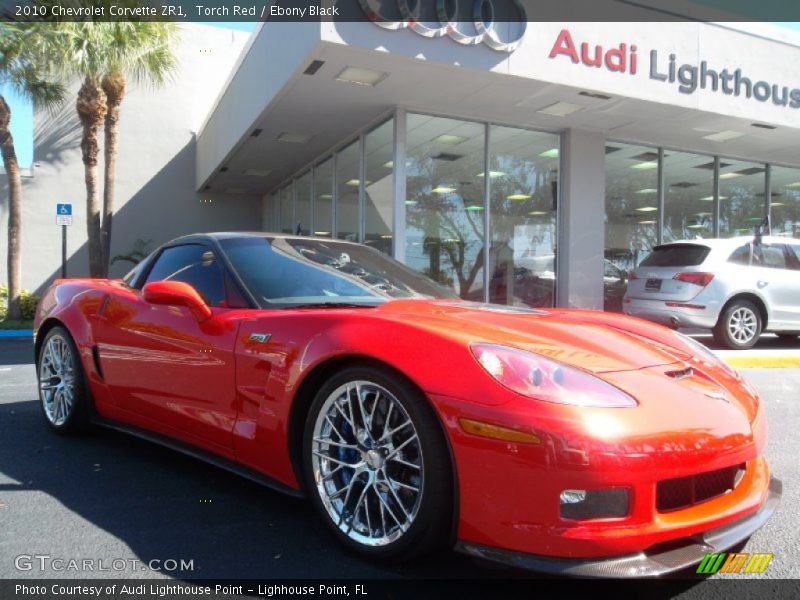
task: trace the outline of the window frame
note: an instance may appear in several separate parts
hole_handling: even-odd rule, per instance
[[[170,242],[160,247],[145,259],[146,263],[134,279],[127,286],[140,294],[154,266],[165,251],[182,246],[200,246],[212,252],[221,272],[225,300],[226,304],[230,303],[231,298],[237,297],[245,302],[247,306],[209,307],[223,309],[254,309],[258,308],[251,294],[229,263],[225,253],[218,247],[216,243],[210,240],[195,239]],[[232,290],[231,286],[236,286]]]

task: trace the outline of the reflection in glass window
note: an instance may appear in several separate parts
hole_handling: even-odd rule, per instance
[[[672,241],[713,237],[714,203],[714,177],[715,165],[713,157],[667,150],[664,155],[664,182],[665,188],[664,211],[664,227],[662,241],[666,243]]]
[[[298,233],[301,235],[310,235],[311,207],[311,173],[307,172],[295,181],[296,209],[296,220],[294,233]]]
[[[365,135],[365,243],[387,254],[392,254],[393,174],[393,137],[394,121],[390,120]]]
[[[280,194],[280,231],[284,233],[293,233],[293,210],[292,185],[290,184],[281,189]]]
[[[626,286],[625,274],[637,266],[657,243],[658,207],[658,151],[652,148],[609,142],[606,147],[606,186],[605,261],[615,267],[619,277],[604,277],[604,305],[606,310],[621,311],[621,305]]]
[[[484,124],[451,119],[410,114],[407,118],[406,213],[406,263],[434,280],[455,290],[460,297],[475,300],[483,300],[483,254],[484,232],[483,222],[484,200],[483,178],[484,164]]]
[[[800,238],[800,169],[795,169],[773,166],[771,172],[771,187],[772,191],[771,210],[771,225],[773,235],[777,235]]]
[[[490,216],[491,230],[489,256],[489,302],[499,304],[537,306],[554,306],[555,274],[557,244],[556,213],[559,154],[559,136],[552,134],[535,132],[493,125],[490,132]],[[478,176],[481,187],[484,174],[482,169]],[[474,206],[476,214],[482,214],[481,206]]]
[[[329,158],[314,168],[314,200],[313,204],[314,224],[314,235],[320,237],[331,237],[332,233],[333,189],[333,159]]]
[[[753,234],[754,229],[765,217],[765,178],[766,167],[762,164],[748,163],[722,158],[720,165],[720,178],[719,182],[720,196],[720,212],[719,237],[724,238]]]
[[[355,141],[336,154],[336,183],[337,187],[336,202],[336,215],[337,237],[344,240],[358,242],[359,220],[359,141]]]

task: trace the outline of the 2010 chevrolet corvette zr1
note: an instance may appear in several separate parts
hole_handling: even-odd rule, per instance
[[[41,405],[48,424],[59,433],[74,433],[94,422],[164,443],[296,495],[308,495],[336,536],[351,549],[372,558],[404,559],[448,542],[465,553],[535,569],[594,576],[642,576],[663,574],[699,562],[705,554],[738,545],[764,523],[779,502],[780,490],[762,454],[766,433],[765,415],[753,388],[698,343],[663,327],[625,316],[578,310],[536,310],[467,302],[372,248],[340,241],[253,233],[189,235],[162,246],[122,280],[58,280],[45,293],[37,310],[35,348]]]

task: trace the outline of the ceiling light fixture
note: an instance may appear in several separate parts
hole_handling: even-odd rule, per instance
[[[724,179],[726,180],[741,177],[742,175],[741,173],[735,172],[728,172],[730,173],[726,173],[719,175],[720,179]]]
[[[731,130],[725,130],[719,132],[703,136],[701,138],[717,142],[722,142],[732,140],[746,135],[740,132]]]
[[[506,172],[496,171],[490,171],[489,173],[490,179],[492,179],[506,176]],[[484,174],[486,173],[482,172],[476,176],[482,178],[486,175]]]
[[[276,138],[277,141],[287,143],[306,144],[313,136],[309,134],[298,133],[294,132],[281,132]]]
[[[507,196],[508,201],[509,200],[516,201],[525,201],[531,199],[532,196],[527,194],[514,194]]]
[[[556,102],[556,103],[546,106],[537,110],[538,113],[552,116],[563,117],[580,111],[584,108],[582,105],[566,102]]]
[[[643,170],[650,170],[658,168],[658,162],[641,162],[631,166],[632,169]]]
[[[642,189],[635,192],[637,194],[648,194],[657,193],[658,191],[657,189],[653,188],[644,188],[646,189]]]
[[[452,193],[456,191],[455,187],[448,186],[444,186],[440,185],[432,189],[432,192],[438,194],[445,194]]]
[[[553,148],[540,153],[539,156],[547,158],[558,158],[560,154],[560,152],[558,148]]]
[[[442,134],[431,140],[433,143],[437,143],[447,145],[452,145],[452,146],[460,144],[468,140],[469,138],[462,136],[455,135],[449,134]]]
[[[347,66],[334,78],[338,81],[345,82],[368,87],[374,87],[386,78],[388,74],[384,72],[366,68]]]
[[[646,207],[641,207],[636,209],[636,211],[641,212],[651,212],[658,211],[658,207],[648,206],[644,206]]]

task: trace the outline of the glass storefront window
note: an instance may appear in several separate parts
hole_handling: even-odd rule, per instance
[[[771,208],[771,230],[773,235],[800,238],[800,169],[795,169],[773,166],[771,170],[771,187],[772,191]]]
[[[292,186],[293,185],[289,184],[280,190],[280,231],[283,233],[294,233],[293,228],[293,209]]]
[[[559,165],[559,136],[501,126],[492,126],[490,132],[490,201],[489,302],[499,304],[537,306],[554,306],[556,274],[558,169]],[[478,178],[482,188],[484,174],[481,169]],[[483,211],[475,210],[479,217]]]
[[[364,139],[365,147],[365,243],[387,254],[392,254],[393,174],[394,121],[391,119],[367,134]]]
[[[329,158],[316,166],[313,171],[314,181],[314,200],[313,204],[314,226],[314,235],[320,237],[332,237],[333,191],[333,159]]]
[[[606,147],[606,203],[604,269],[604,306],[606,310],[621,311],[622,300],[627,284],[627,273],[638,265],[658,242],[658,151],[652,148],[609,142]]]
[[[358,139],[337,153],[336,158],[336,230],[338,238],[354,242],[358,242],[359,222],[359,192],[360,182],[359,153],[360,145]]]
[[[296,222],[295,225],[295,233],[302,235],[310,235],[311,207],[311,173],[307,172],[295,181]]]
[[[407,264],[442,284],[453,288],[462,298],[480,301],[483,299],[484,189],[483,185],[485,128],[484,124],[413,114],[407,115],[407,134],[406,195],[406,229],[405,252]]]
[[[764,218],[766,214],[765,192],[766,180],[766,168],[764,164],[748,163],[721,158],[719,186],[720,194],[720,210],[719,237],[724,238],[752,234],[755,228]]]
[[[714,205],[714,184],[715,162],[714,157],[667,150],[664,154],[663,166],[665,191],[664,196],[664,228],[662,238],[663,243],[682,240],[713,237]]]

